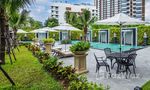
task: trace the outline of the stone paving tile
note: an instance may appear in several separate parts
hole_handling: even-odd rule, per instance
[[[96,65],[96,61],[93,55],[93,53],[96,53],[97,56],[103,56],[105,57],[104,51],[100,50],[92,49],[89,50],[89,53],[87,57],[87,68],[89,71],[86,75],[89,81],[95,82],[99,84],[100,83],[106,85],[104,86],[108,85],[110,88],[110,90],[133,90],[135,86],[141,86],[149,80],[150,80],[150,47],[143,49],[138,51],[137,53],[138,55],[136,59],[136,67],[137,65],[136,71],[137,75],[139,75],[140,76],[136,78],[132,78],[124,79],[126,78],[115,77],[109,78],[103,77],[104,75],[105,72],[106,74],[106,69],[104,68],[100,68],[99,74],[97,73],[95,73]],[[72,57],[68,57],[70,58],[63,58],[59,60],[62,61],[63,61],[65,66],[70,65],[74,66],[74,58]],[[116,75],[115,73],[116,69],[116,65],[111,71],[112,74],[115,75]],[[58,45],[60,46],[64,49],[65,46],[63,45]],[[67,45],[67,47],[68,49],[70,45]],[[110,63],[109,60],[108,63]],[[132,71],[132,68],[131,69]]]

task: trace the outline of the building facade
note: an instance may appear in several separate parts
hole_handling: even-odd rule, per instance
[[[145,0],[94,0],[94,6],[95,4],[98,11],[98,18],[99,20],[106,19],[115,15],[116,14],[121,13],[121,12],[126,14],[132,17],[134,17],[138,19],[145,20]]]
[[[59,24],[66,23],[65,17],[65,13],[66,11],[80,13],[84,10],[82,9],[86,9],[90,11],[91,13],[91,17],[97,17],[98,16],[97,12],[98,12],[95,6],[89,5],[74,4],[64,3],[56,2],[58,3],[51,3],[50,8],[50,17],[49,15],[50,19],[52,17],[58,19],[59,23]]]

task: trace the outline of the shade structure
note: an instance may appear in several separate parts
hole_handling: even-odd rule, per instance
[[[34,33],[46,33],[46,31],[41,31],[37,29],[29,32]]]
[[[53,29],[48,27],[45,27],[38,30],[43,31],[50,32],[48,31],[56,32],[57,32],[57,31]]]
[[[117,14],[113,17],[103,20],[97,21],[96,24],[107,25],[133,25],[144,24],[147,22],[134,18],[129,16],[123,13],[118,13],[120,14]]]
[[[33,33],[45,33],[51,31],[56,32],[58,31],[51,29],[53,28],[45,27],[44,28],[36,29],[30,32]]]
[[[71,25],[67,23],[63,24],[62,24],[58,26],[52,28],[52,29],[62,31],[66,31],[77,30],[81,31],[79,29],[74,27]]]
[[[29,33],[21,29],[19,29],[18,28],[17,33]]]
[[[129,16],[123,13],[118,13],[120,14],[117,14],[114,16],[110,18],[103,20],[97,21],[96,24],[103,25],[119,25],[120,26],[120,30],[121,30],[123,25],[133,25],[146,24],[146,22],[135,18]],[[122,38],[122,34],[120,31],[120,39],[121,37],[120,41],[121,39],[120,43],[121,41],[120,46],[120,52],[121,52]]]

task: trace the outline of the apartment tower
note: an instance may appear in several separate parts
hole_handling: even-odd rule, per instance
[[[82,9],[86,9],[90,11],[91,13],[91,17],[97,17],[98,16],[96,7],[92,5],[82,4],[73,4],[61,2],[53,2],[52,4],[51,2],[50,9],[51,7],[50,12],[50,17],[52,17],[58,19],[59,23],[61,24],[62,23],[66,23],[65,16],[65,12],[67,11],[71,12],[80,13],[84,10]]]
[[[134,17],[138,19],[145,20],[145,0],[94,0],[94,4],[96,7],[98,11],[98,16],[99,20],[106,19],[115,15],[116,14],[121,13],[121,12],[126,14],[132,17]]]

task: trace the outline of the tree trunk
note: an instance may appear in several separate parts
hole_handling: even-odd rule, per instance
[[[5,44],[6,46],[5,37],[6,26],[6,22],[7,22],[5,17],[5,13],[4,9],[0,8],[0,35],[1,33],[0,38],[0,59],[2,62],[2,64],[5,64]]]
[[[86,42],[87,34],[87,26],[84,26],[84,39]]]

